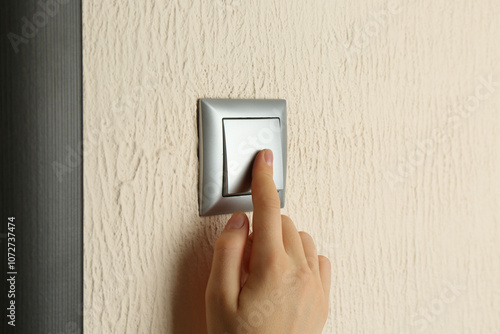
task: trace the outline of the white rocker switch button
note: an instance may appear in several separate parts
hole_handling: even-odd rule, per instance
[[[277,190],[283,190],[283,171],[281,131],[279,118],[223,118],[224,156],[223,196],[251,195],[251,176],[254,159],[260,150],[267,148],[273,150],[273,177]]]

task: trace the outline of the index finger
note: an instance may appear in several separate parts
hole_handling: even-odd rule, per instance
[[[280,207],[280,199],[273,178],[273,169],[272,165],[273,157],[271,150],[267,149],[260,151],[254,162],[252,173],[251,191],[254,210],[253,217],[253,228],[254,240],[253,244],[258,257],[260,258],[265,257],[272,252],[284,250],[282,234],[282,225]]]

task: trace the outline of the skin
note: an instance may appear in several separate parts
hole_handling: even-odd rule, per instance
[[[254,208],[253,221],[253,232],[249,236],[249,220],[245,213],[237,212],[232,216],[215,244],[212,266],[205,294],[207,328],[209,334],[240,334],[253,333],[266,334],[321,333],[327,319],[329,294],[331,279],[331,264],[327,257],[317,255],[316,247],[311,236],[303,231],[298,232],[290,217],[280,214],[280,201],[273,179],[272,154],[271,150],[262,150],[255,159],[252,174],[252,199]]]

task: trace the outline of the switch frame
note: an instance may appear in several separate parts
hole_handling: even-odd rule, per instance
[[[257,118],[280,118],[283,173],[283,189],[278,191],[282,209],[285,203],[287,159],[287,134],[286,101],[282,99],[216,99],[204,98],[198,100],[198,124],[199,144],[198,148],[199,162],[199,216],[205,216],[230,213],[238,211],[253,211],[251,195],[223,196],[224,160],[224,142],[223,119],[228,118],[234,119]]]

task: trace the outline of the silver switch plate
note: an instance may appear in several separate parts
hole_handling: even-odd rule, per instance
[[[281,207],[284,207],[286,182],[287,140],[286,101],[279,99],[275,100],[257,99],[200,99],[198,107],[199,145],[199,161],[200,165],[199,184],[199,211],[201,216],[231,213],[238,211],[253,211],[250,187],[251,181],[251,170],[255,156],[261,150],[265,148],[272,149],[274,157],[273,168],[273,176],[281,202]]]

